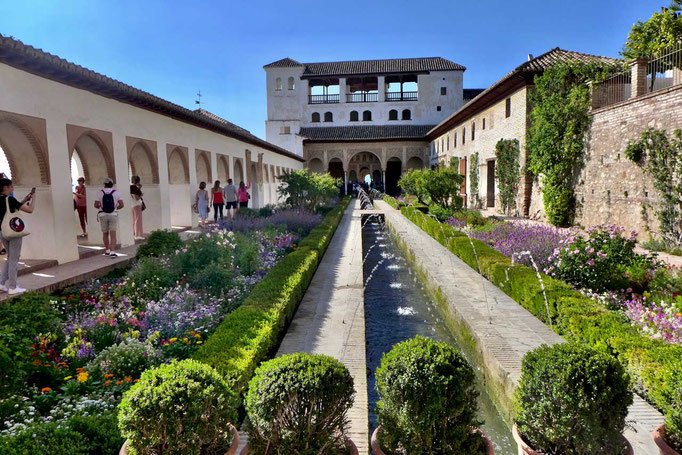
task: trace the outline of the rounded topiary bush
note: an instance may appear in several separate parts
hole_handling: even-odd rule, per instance
[[[249,452],[261,455],[276,454],[326,455],[345,453],[346,428],[348,424],[347,413],[353,403],[355,391],[352,377],[346,367],[336,359],[322,355],[299,354],[285,356],[263,363],[250,382],[245,404],[248,417]]]
[[[677,451],[682,453],[682,362],[679,362],[667,370],[665,377],[667,383],[668,397],[667,402],[670,403],[669,407],[666,411],[666,416],[665,425],[666,423],[665,436],[666,442]]]
[[[207,365],[191,360],[185,360],[163,365],[144,372],[139,382],[125,393],[119,407],[119,427],[124,438],[128,440],[128,453],[140,455],[223,455],[230,446],[232,436],[228,424],[236,422],[238,401],[231,387],[217,371]]]
[[[575,343],[567,343],[553,346],[544,345],[525,355],[522,364],[522,376],[517,391],[518,412],[516,422],[520,434],[532,448],[541,452],[554,455],[573,454],[579,455],[622,454],[624,449],[623,432],[628,409],[634,400],[629,387],[630,379],[624,368],[617,359],[593,348]]]
[[[109,347],[100,352],[86,367],[89,373],[98,379],[104,379],[106,374],[112,374],[111,378],[121,380],[127,377],[134,379],[139,378],[142,372],[151,367],[160,363],[160,358],[157,352],[152,346],[142,343],[135,339],[126,339],[120,343]]]
[[[395,345],[392,350],[384,355],[376,374],[376,387],[380,400],[377,404],[377,416],[381,429],[378,434],[380,445],[390,453],[413,455],[426,454],[483,454],[484,448],[482,436],[472,431],[481,423],[476,420],[478,392],[474,388],[475,373],[464,356],[456,349],[444,343],[438,343],[418,335],[413,339]]]

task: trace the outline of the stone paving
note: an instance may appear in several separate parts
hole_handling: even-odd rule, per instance
[[[482,361],[480,365],[488,388],[492,387],[503,393],[490,393],[497,403],[507,407],[511,401],[503,402],[511,397],[520,378],[522,356],[542,344],[555,344],[565,341],[543,323],[444,247],[397,211],[382,201],[375,201],[375,206],[384,213],[387,224],[409,252],[416,267],[423,273],[428,284],[439,291],[457,325],[465,330],[475,346],[475,356]],[[650,435],[652,430],[663,421],[662,415],[637,395],[628,417],[633,428],[625,433],[632,444],[636,454],[645,455],[657,455],[658,451]]]
[[[349,369],[354,379],[356,392],[355,403],[349,414],[351,422],[350,436],[357,446],[360,454],[369,454],[369,428],[363,285],[361,219],[358,200],[353,200],[346,211],[281,344],[277,355],[301,352],[326,354],[343,362]]]

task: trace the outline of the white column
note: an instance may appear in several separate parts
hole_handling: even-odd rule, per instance
[[[378,79],[378,98],[379,102],[384,102],[385,100],[385,94],[386,90],[385,81],[385,76],[379,76]]]
[[[119,224],[117,234],[117,240],[123,247],[128,246],[134,243],[132,223],[131,200],[129,189],[130,182],[128,180],[129,165],[126,141],[125,135],[116,133],[113,133],[114,165],[116,176],[116,183],[115,188],[121,193],[125,205],[123,209],[118,212]],[[97,227],[94,231],[99,231]],[[98,182],[100,186],[102,182]]]
[[[346,90],[347,92],[346,78],[339,78],[339,93],[340,103],[346,103],[347,97]]]
[[[161,221],[161,227],[164,229],[171,229],[172,225],[171,220],[171,203],[177,203],[177,201],[172,201],[168,173],[168,169],[167,148],[165,143],[161,142],[157,142],[157,151],[159,179],[159,193]],[[145,221],[143,214],[143,221]]]
[[[343,193],[346,194],[348,182],[348,171],[344,169],[344,188]]]
[[[188,156],[189,178],[189,190],[190,200],[195,195],[198,188],[198,184],[196,164],[196,149],[190,146],[188,149]],[[192,212],[192,226],[198,226],[198,215]],[[213,182],[207,182],[207,190],[209,193],[209,205],[210,203],[210,199],[211,189],[213,186]],[[211,217],[213,215],[212,210],[210,213]]]

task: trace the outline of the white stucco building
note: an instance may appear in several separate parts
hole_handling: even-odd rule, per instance
[[[266,73],[267,107],[266,140],[305,158],[307,167],[316,171],[328,171],[334,176],[349,181],[362,180],[368,173],[374,180],[385,182],[387,191],[393,190],[401,173],[411,167],[422,167],[429,164],[428,141],[426,133],[464,105],[463,74],[466,67],[440,57],[316,63],[300,63],[290,58],[285,58],[264,66]]]
[[[289,170],[303,168],[303,158],[253,135],[248,131],[204,110],[190,110],[0,34],[0,148],[5,152],[18,199],[22,197],[33,187],[37,188],[35,212],[25,217],[32,234],[24,239],[22,259],[45,259],[65,262],[78,259],[86,246],[77,240],[78,224],[74,215],[71,172],[71,159],[75,157],[87,187],[89,230],[88,246],[101,244],[101,234],[93,203],[105,177],[110,177],[124,196],[127,206],[119,214],[119,241],[124,246],[134,243],[130,207],[129,185],[131,174],[140,175],[147,209],[144,213],[144,231],[196,225],[197,219],[191,208],[199,182],[226,181],[228,177],[252,183],[250,206],[258,207],[277,201],[275,177]]]

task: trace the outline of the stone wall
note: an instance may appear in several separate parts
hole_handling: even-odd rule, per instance
[[[643,205],[654,207],[648,210],[650,229],[655,232],[658,228],[655,211],[660,200],[650,176],[644,173],[641,167],[627,159],[624,152],[629,140],[639,139],[642,132],[648,128],[664,129],[671,133],[676,129],[682,128],[682,85],[594,111],[593,122],[589,133],[585,165],[579,177],[576,188],[577,206],[576,224],[587,226],[604,223],[612,223],[640,233],[640,239],[648,239],[647,225],[642,215]]]

